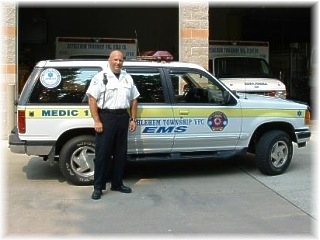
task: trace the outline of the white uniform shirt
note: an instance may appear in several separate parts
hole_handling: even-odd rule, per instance
[[[96,99],[97,101],[98,108],[103,109],[126,109],[130,107],[130,103],[133,99],[137,98],[140,94],[135,85],[132,78],[126,71],[122,70],[121,71],[118,79],[112,72],[108,67],[102,71],[96,74],[92,79],[88,89],[86,93],[88,96],[90,95]],[[106,74],[108,82],[105,85],[103,81],[104,77],[104,74]]]

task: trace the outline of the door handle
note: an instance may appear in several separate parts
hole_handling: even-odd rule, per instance
[[[182,115],[189,115],[189,111],[185,110],[186,111],[179,111],[179,114]]]

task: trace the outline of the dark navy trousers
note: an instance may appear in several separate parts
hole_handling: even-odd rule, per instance
[[[103,125],[103,133],[96,133],[95,146],[94,173],[94,188],[101,190],[103,189],[107,182],[111,182],[111,187],[118,187],[124,184],[122,180],[124,172],[125,165],[127,158],[127,150],[129,115],[127,111],[113,112],[112,110],[105,112],[100,110],[99,113],[100,119]]]

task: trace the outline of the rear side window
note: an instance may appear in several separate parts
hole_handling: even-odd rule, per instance
[[[136,86],[140,94],[138,101],[140,103],[164,103],[165,101],[164,93],[163,88],[161,77],[161,75],[158,69],[126,69],[126,71],[130,74],[133,79]]]
[[[88,87],[93,76],[98,73],[102,69],[99,67],[71,67],[69,68],[48,68],[43,70],[37,80],[33,91],[29,99],[29,103],[84,103],[86,99],[86,91]]]

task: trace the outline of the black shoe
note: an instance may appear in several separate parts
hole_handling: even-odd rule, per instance
[[[101,198],[102,192],[101,190],[95,189],[94,190],[92,194],[92,199],[97,200]]]
[[[122,185],[118,187],[111,187],[111,190],[114,191],[118,191],[124,193],[131,193],[132,191],[133,190],[129,187],[123,186],[125,185]]]

